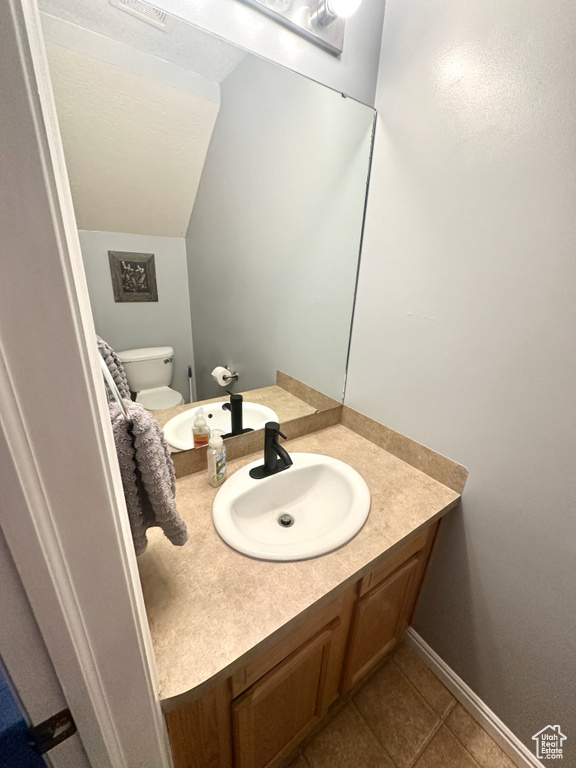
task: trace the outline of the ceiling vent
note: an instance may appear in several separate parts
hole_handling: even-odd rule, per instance
[[[166,27],[167,15],[165,12],[144,0],[110,0],[111,5],[124,11],[156,27],[163,29]]]

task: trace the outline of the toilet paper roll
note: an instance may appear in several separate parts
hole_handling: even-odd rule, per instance
[[[214,368],[211,374],[212,377],[220,386],[225,387],[229,386],[232,379],[231,378],[233,375],[230,370],[222,366],[218,366]]]

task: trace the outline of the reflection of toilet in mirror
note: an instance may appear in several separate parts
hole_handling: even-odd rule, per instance
[[[117,352],[118,357],[123,364],[131,391],[136,393],[136,401],[149,411],[168,408],[184,404],[184,399],[180,392],[169,387],[172,380],[174,351],[172,347],[163,346],[133,349]]]

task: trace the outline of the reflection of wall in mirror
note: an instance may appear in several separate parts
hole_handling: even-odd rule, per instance
[[[184,238],[148,236],[109,232],[80,231],[79,236],[96,331],[117,351],[152,346],[170,346],[174,348],[174,371],[172,387],[177,390],[188,400],[188,388],[187,367],[193,360],[192,339],[185,244]],[[158,302],[115,303],[107,254],[108,250],[149,252],[155,254]]]
[[[213,367],[224,362],[240,371],[242,390],[273,384],[278,368],[338,400],[342,397],[369,160],[373,110],[292,72],[249,55],[221,85],[221,103],[187,234],[192,319],[199,397],[219,395],[209,375]]]
[[[89,292],[97,332],[116,349],[171,345],[175,351],[173,386],[188,400],[188,364],[193,364],[187,270],[183,236],[186,231],[220,101],[219,84],[188,70],[107,38],[50,17],[42,19],[47,36],[47,51],[77,221]],[[159,293],[157,306],[120,306],[113,301],[107,250],[155,252]]]
[[[179,341],[193,318],[199,398],[222,395],[209,373],[219,363],[240,370],[239,389],[245,390],[273,384],[279,368],[339,400],[342,394],[368,164],[372,115],[370,109],[276,65],[250,56],[235,56],[220,85],[201,77],[201,95],[197,75],[165,61],[160,79],[155,78],[156,59],[140,51],[124,51],[119,61],[115,47],[84,30],[90,40],[89,53],[68,48],[64,32],[49,47],[56,100],[79,226],[86,230],[81,239],[97,331],[118,349],[168,344],[176,349],[174,386],[187,398],[186,375],[193,341]],[[97,248],[104,264],[109,250],[139,250],[157,254],[159,298],[157,320],[143,321],[144,314],[121,315],[109,306],[110,276],[97,261]],[[177,241],[188,228],[189,300],[182,294],[188,279],[181,270],[168,290],[162,288],[162,252],[149,238],[154,235]],[[192,102],[201,96],[207,103],[200,134],[192,116]],[[188,313],[184,323],[176,318]]]

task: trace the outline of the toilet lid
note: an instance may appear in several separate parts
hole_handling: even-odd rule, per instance
[[[144,408],[151,411],[173,407],[184,403],[181,393],[174,390],[167,386],[162,386],[141,391],[137,394],[136,401],[141,404]]]

